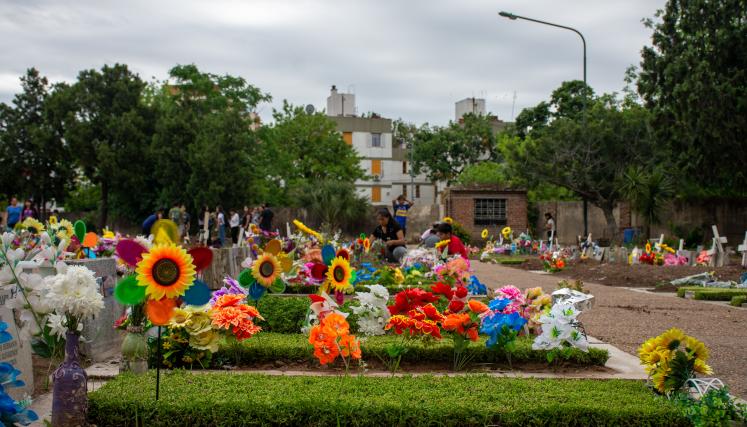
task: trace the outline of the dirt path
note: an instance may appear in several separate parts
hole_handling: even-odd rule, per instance
[[[589,334],[634,355],[639,345],[648,338],[657,335],[671,327],[677,327],[703,341],[711,351],[710,365],[714,368],[714,375],[725,381],[733,393],[743,398],[747,397],[747,309],[683,299],[671,296],[646,293],[585,282],[585,286],[596,298],[594,309],[580,316]],[[473,267],[480,280],[492,289],[510,284],[522,289],[540,286],[547,292],[555,288],[560,277],[535,273],[528,271],[496,265],[473,262]]]

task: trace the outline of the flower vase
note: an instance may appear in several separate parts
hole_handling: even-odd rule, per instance
[[[144,333],[142,325],[139,327],[131,326],[127,328],[127,333],[123,340],[121,348],[122,356],[120,367],[120,373],[125,372],[130,372],[139,374],[147,372],[148,366],[148,349],[147,338]]]
[[[65,359],[53,374],[52,425],[56,427],[78,426],[86,425],[86,417],[88,405],[87,394],[87,374],[80,364],[79,349],[79,334],[68,331],[66,335],[65,352]]]

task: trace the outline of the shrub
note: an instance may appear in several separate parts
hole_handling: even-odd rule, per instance
[[[737,307],[741,307],[743,305],[747,302],[747,296],[743,295],[738,295],[740,296],[733,296],[730,302],[730,305]]]
[[[733,297],[740,296],[747,296],[747,289],[739,288],[710,288],[695,286],[686,286],[677,288],[677,296],[684,298],[687,292],[693,292],[693,299],[698,300],[723,301],[730,301]]]
[[[671,402],[653,396],[642,382],[625,380],[518,379],[476,375],[448,377],[418,376],[379,378],[373,377],[277,376],[225,373],[195,374],[185,371],[162,374],[160,400],[154,401],[155,377],[153,372],[143,375],[122,374],[89,395],[88,422],[100,426],[184,426],[187,420],[190,426],[295,425],[323,426],[336,425],[371,426],[405,425],[474,426],[494,425],[511,426],[542,425],[618,425],[685,426],[687,421]]]
[[[254,304],[260,313],[265,320],[255,322],[258,326],[262,327],[263,331],[270,332],[294,334],[299,333],[305,321],[310,305],[310,300],[306,297],[286,297],[267,295]]]
[[[278,361],[289,362],[310,362],[314,360],[311,347],[304,334],[290,334],[262,333],[256,337],[242,342],[242,346],[222,349],[213,357],[217,364],[227,360],[232,360],[232,364],[247,366]],[[453,362],[453,345],[451,340],[445,339],[439,342],[424,343],[414,340],[407,343],[408,350],[402,359],[402,364],[443,363],[445,367]],[[591,348],[588,353],[575,349],[564,352],[552,363],[573,366],[604,366],[610,355],[606,350]],[[515,350],[511,354],[512,365],[531,363],[547,364],[547,352],[531,350],[533,337],[519,337]],[[386,335],[365,338],[361,346],[364,361],[376,361],[386,353],[386,348],[389,344],[401,342],[402,337]],[[494,363],[503,364],[508,361],[503,353],[486,348],[484,336],[478,342],[470,344],[469,349],[474,355],[473,363]]]

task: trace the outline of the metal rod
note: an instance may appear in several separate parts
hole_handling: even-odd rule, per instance
[[[160,400],[159,399],[160,389],[160,376],[161,354],[161,326],[158,326],[157,344],[156,355],[157,353],[156,368],[156,401]]]

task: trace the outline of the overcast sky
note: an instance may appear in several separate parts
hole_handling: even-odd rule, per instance
[[[54,81],[73,81],[80,69],[99,68],[106,63],[126,63],[145,80],[166,78],[168,69],[176,64],[194,63],[205,72],[239,75],[273,96],[273,101],[257,108],[265,121],[284,98],[293,103],[325,108],[330,85],[355,93],[358,113],[374,111],[386,117],[401,118],[417,123],[444,124],[454,116],[454,101],[473,96],[487,98],[487,108],[504,120],[511,120],[513,99],[516,92],[515,113],[546,98],[562,81],[582,77],[580,38],[572,32],[524,21],[511,21],[496,15],[501,10],[574,27],[584,33],[588,44],[588,82],[598,92],[621,91],[625,68],[639,63],[641,47],[650,42],[650,32],[640,22],[665,4],[664,0],[460,0],[345,0],[321,1],[287,0],[204,1],[190,0],[108,1],[2,0],[0,7],[0,101],[9,102],[19,87],[18,78],[26,68],[34,66]]]

